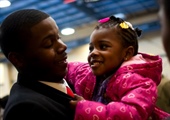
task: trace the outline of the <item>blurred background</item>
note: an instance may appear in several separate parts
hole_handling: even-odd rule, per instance
[[[81,61],[86,62],[88,53],[89,52],[88,47],[89,37],[99,19],[107,17],[113,15],[120,17],[132,23],[134,27],[137,27],[143,30],[143,34],[139,39],[139,52],[146,52],[152,54],[157,54],[161,56],[163,60],[163,70],[162,74],[167,77],[170,78],[168,71],[170,71],[170,66],[169,64],[161,42],[160,26],[158,16],[159,5],[157,0],[8,0],[10,1],[4,0],[0,0],[0,25],[5,17],[14,11],[21,9],[29,8],[38,9],[43,11],[51,15],[55,20],[58,25],[61,32],[61,39],[67,44],[68,48],[67,50],[68,54],[68,61]],[[16,81],[17,72],[13,66],[8,61],[0,51],[0,97],[4,96],[8,94],[12,84]]]

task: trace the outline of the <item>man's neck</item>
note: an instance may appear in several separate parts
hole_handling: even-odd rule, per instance
[[[60,82],[54,82],[42,81],[38,81],[40,82],[54,88],[63,92],[66,93],[66,84],[65,83],[66,81],[64,79]]]

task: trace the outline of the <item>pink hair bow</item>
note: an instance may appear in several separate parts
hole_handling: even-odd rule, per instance
[[[104,23],[110,20],[110,17],[108,17],[98,20],[99,23]]]

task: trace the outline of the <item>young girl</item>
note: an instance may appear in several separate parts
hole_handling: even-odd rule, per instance
[[[161,78],[162,66],[162,62],[161,57],[142,53],[138,53],[138,42],[137,38],[141,35],[141,30],[137,29],[138,28],[134,29],[130,23],[118,18],[112,16],[107,18],[106,18],[99,21],[100,23],[91,34],[89,48],[90,52],[88,58],[88,63],[73,62],[68,64],[68,72],[65,78],[67,79],[74,89],[77,94],[83,96],[85,100],[75,101],[70,102],[72,108],[75,108],[75,120],[126,120],[147,120],[151,118],[155,120],[160,120],[165,118],[170,115],[158,109],[155,105],[157,97],[157,86],[160,82]]]

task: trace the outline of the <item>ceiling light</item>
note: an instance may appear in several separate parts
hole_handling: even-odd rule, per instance
[[[2,8],[10,6],[11,4],[9,0],[0,0],[0,8]]]
[[[72,28],[66,28],[62,30],[61,29],[61,33],[64,35],[69,35],[74,34],[75,30]]]

